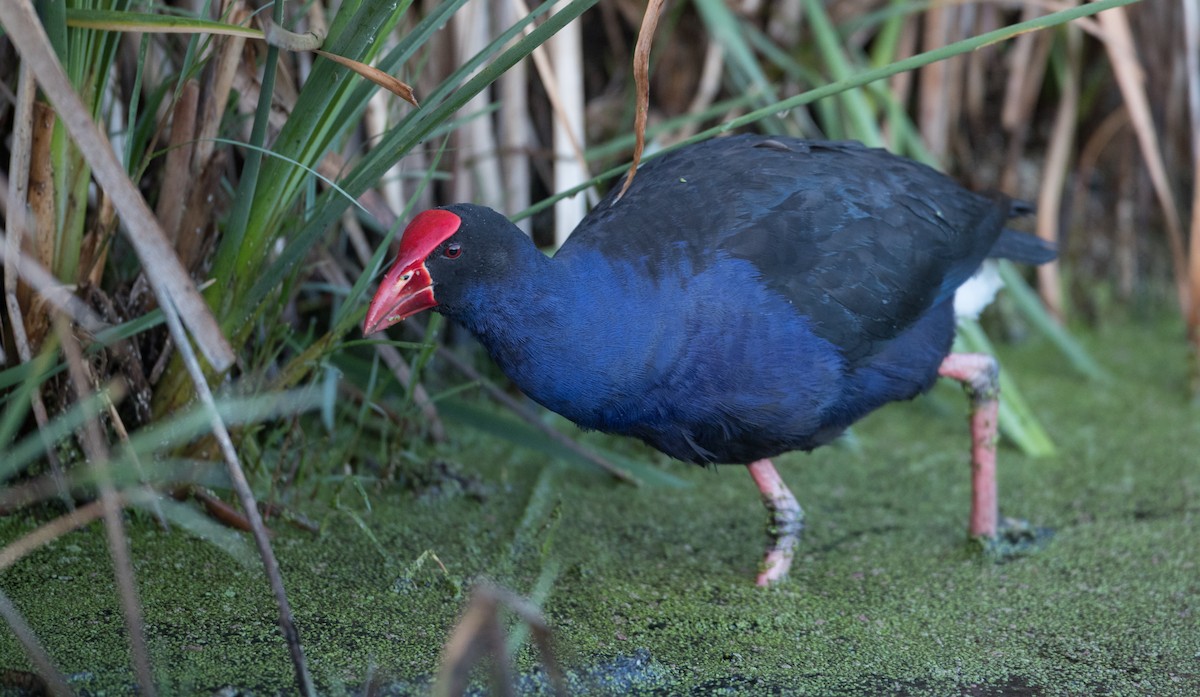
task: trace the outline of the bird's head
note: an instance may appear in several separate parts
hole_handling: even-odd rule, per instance
[[[509,264],[509,251],[503,241],[509,235],[497,234],[502,230],[515,228],[504,216],[488,208],[466,204],[456,205],[424,211],[416,216],[403,232],[396,258],[369,306],[363,325],[363,335],[374,334],[426,309],[436,308],[444,314],[452,314],[461,305],[463,295],[490,277],[502,277]]]

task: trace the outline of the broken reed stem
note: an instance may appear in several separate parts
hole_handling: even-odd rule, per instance
[[[22,537],[11,542],[0,550],[0,573],[9,568],[35,550],[55,540],[72,531],[83,527],[104,516],[104,501],[98,500],[81,506],[70,512],[41,525]],[[119,506],[124,507],[129,499],[122,493],[117,491],[115,500]],[[147,487],[145,491],[149,494],[154,494],[153,490]]]
[[[491,655],[493,692],[498,695],[513,695],[512,672],[512,660],[507,650],[499,613],[501,606],[506,607],[531,629],[548,678],[555,695],[563,696],[567,694],[562,672],[554,655],[549,627],[536,606],[507,589],[487,583],[480,583],[473,588],[467,608],[444,646],[438,677],[435,683],[433,695],[463,695],[468,684],[471,670],[487,650]]]
[[[645,132],[648,118],[649,96],[649,60],[656,28],[665,0],[650,0],[645,12],[635,48],[634,63],[634,73],[637,97],[637,106],[635,114],[635,135],[636,141],[631,164],[623,184],[614,202],[619,202],[632,184],[645,146]]]
[[[1076,143],[1078,109],[1080,97],[1083,38],[1079,30],[1069,25],[1064,28],[1066,47],[1066,54],[1060,77],[1061,94],[1043,170],[1044,174],[1037,198],[1037,235],[1051,244],[1057,244],[1058,229],[1061,218],[1060,213],[1067,185],[1071,153]],[[1059,272],[1059,262],[1057,259],[1037,267],[1039,295],[1050,314],[1061,323],[1065,318],[1066,311]]]
[[[212,433],[219,446],[226,463],[232,484],[252,532],[279,610],[279,624],[293,662],[297,686],[304,697],[315,697],[315,690],[287,596],[278,562],[270,544],[269,535],[257,507],[257,503],[241,465],[230,435],[221,417],[199,361],[186,337],[176,306],[169,304],[171,296],[167,296],[168,304],[162,305],[163,314],[172,336],[183,336],[184,340],[177,343],[177,348],[196,389],[197,396],[210,416]]]
[[[102,512],[110,553],[112,557],[117,584],[140,693],[148,697],[154,697],[156,693],[145,636],[141,605],[139,601],[128,541],[125,536],[121,502],[113,485],[109,468],[109,452],[97,418],[92,414],[84,421],[81,443],[96,477]],[[91,388],[91,381],[84,363],[81,349],[65,318],[60,314],[54,314],[54,326],[65,356],[70,377],[78,401],[82,403],[88,400]]]
[[[7,237],[0,229],[0,254],[4,262],[4,291],[9,323],[20,361],[27,364],[33,359],[18,295],[18,278],[24,275],[28,262],[22,250],[26,227],[26,208],[31,164],[34,105],[37,89],[35,78],[31,67],[23,61],[20,68],[9,170],[7,221],[13,236]],[[43,442],[51,472],[60,485],[60,494],[68,510],[74,506],[63,484],[63,468],[52,443]],[[31,405],[40,433],[44,432],[49,419],[39,384],[31,393]],[[29,286],[35,285],[26,279]]]
[[[68,286],[63,285],[47,270],[30,257],[19,250],[16,243],[19,236],[14,230],[9,234],[0,226],[0,259],[7,263],[10,259],[14,261],[13,279],[14,283],[18,277],[33,289],[51,306],[68,317],[87,332],[94,335],[112,327],[103,320],[85,303],[70,291]],[[14,321],[14,325],[19,324],[14,317]]]
[[[1187,254],[1182,222],[1161,151],[1158,133],[1151,112],[1143,75],[1143,70],[1126,11],[1122,6],[1098,14],[1098,20],[1104,32],[1104,43],[1114,75],[1127,109],[1155,193],[1163,212],[1178,298],[1185,319],[1192,311],[1189,291]]]

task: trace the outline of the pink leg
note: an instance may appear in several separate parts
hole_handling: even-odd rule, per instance
[[[768,545],[763,567],[757,578],[757,586],[767,586],[782,580],[788,573],[793,557],[795,545],[803,528],[803,511],[769,459],[762,459],[746,465],[762,495],[764,504],[772,516],[768,529]]]
[[[973,537],[993,539],[997,536],[998,518],[998,507],[996,473],[996,452],[999,400],[998,366],[993,357],[983,354],[949,354],[939,368],[939,374],[962,383],[970,401],[970,419],[972,442],[972,501],[968,533]]]

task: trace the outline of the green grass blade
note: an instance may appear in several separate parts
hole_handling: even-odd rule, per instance
[[[846,80],[854,76],[854,71],[844,52],[841,40],[819,0],[805,0],[806,11],[812,26],[817,46],[824,61],[830,72],[837,81]],[[861,88],[846,90],[839,95],[845,106],[844,110],[852,124],[850,131],[852,137],[872,147],[882,147],[884,143],[881,131],[876,120],[874,111]]]
[[[86,8],[69,8],[66,13],[66,24],[71,27],[93,29],[114,32],[141,32],[155,34],[182,33],[238,36],[261,40],[265,37],[261,30],[227,23],[186,16]]]
[[[335,140],[355,126],[354,112],[357,106],[351,99],[362,80],[350,70],[325,59],[319,59],[305,83],[294,109],[272,147],[285,158],[299,162],[303,167],[297,167],[284,160],[272,160],[264,163],[258,185],[261,189],[255,197],[247,223],[250,234],[238,248],[236,270],[239,293],[253,284],[255,270],[266,258],[266,250],[285,226],[284,218],[310,178],[305,168],[316,166]],[[343,4],[330,34],[325,51],[367,63],[382,44],[377,38],[389,32],[400,19],[400,12],[407,4],[367,2],[359,5]]]
[[[726,0],[695,0],[695,4],[713,40],[724,48],[728,66],[732,73],[732,80],[741,88],[748,88],[760,105],[767,104],[778,100],[774,83],[767,77],[745,36],[745,24],[734,14]],[[779,119],[777,115],[770,115],[767,130],[799,135],[795,124]]]
[[[56,358],[56,342],[53,334],[39,354],[27,364],[32,377],[19,382],[20,386],[6,401],[7,405],[0,414],[0,452],[5,452],[6,456],[0,463],[0,482],[6,478],[6,469],[11,468],[10,473],[17,471],[24,465],[8,462],[13,456],[9,444],[24,421],[31,407],[31,402],[34,391],[52,375],[50,369]],[[37,438],[36,434],[28,439],[41,443],[41,438]]]
[[[213,276],[224,282],[213,285],[205,294],[210,306],[218,308],[218,322],[221,318],[223,309],[235,302],[237,282],[234,272],[234,266],[244,245],[252,208],[255,200],[263,158],[261,150],[265,143],[271,110],[279,50],[276,46],[268,46],[264,63],[264,72],[249,142],[254,147],[247,152],[241,173],[233,206],[213,262]],[[282,3],[275,3],[276,16],[282,13]],[[258,231],[255,236],[260,237],[266,232]]]

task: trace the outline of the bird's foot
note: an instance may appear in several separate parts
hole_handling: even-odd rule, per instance
[[[984,556],[996,562],[1002,562],[1036,552],[1043,548],[1054,535],[1053,528],[1035,526],[1021,519],[1005,517],[1000,520],[995,536],[977,536],[972,538],[973,542],[978,545]]]
[[[768,545],[762,568],[756,579],[757,586],[768,586],[782,581],[788,574],[794,555],[794,549],[803,529],[804,517],[802,509],[769,460],[763,459],[748,465],[748,469],[762,495],[764,504],[772,516],[767,529]]]

